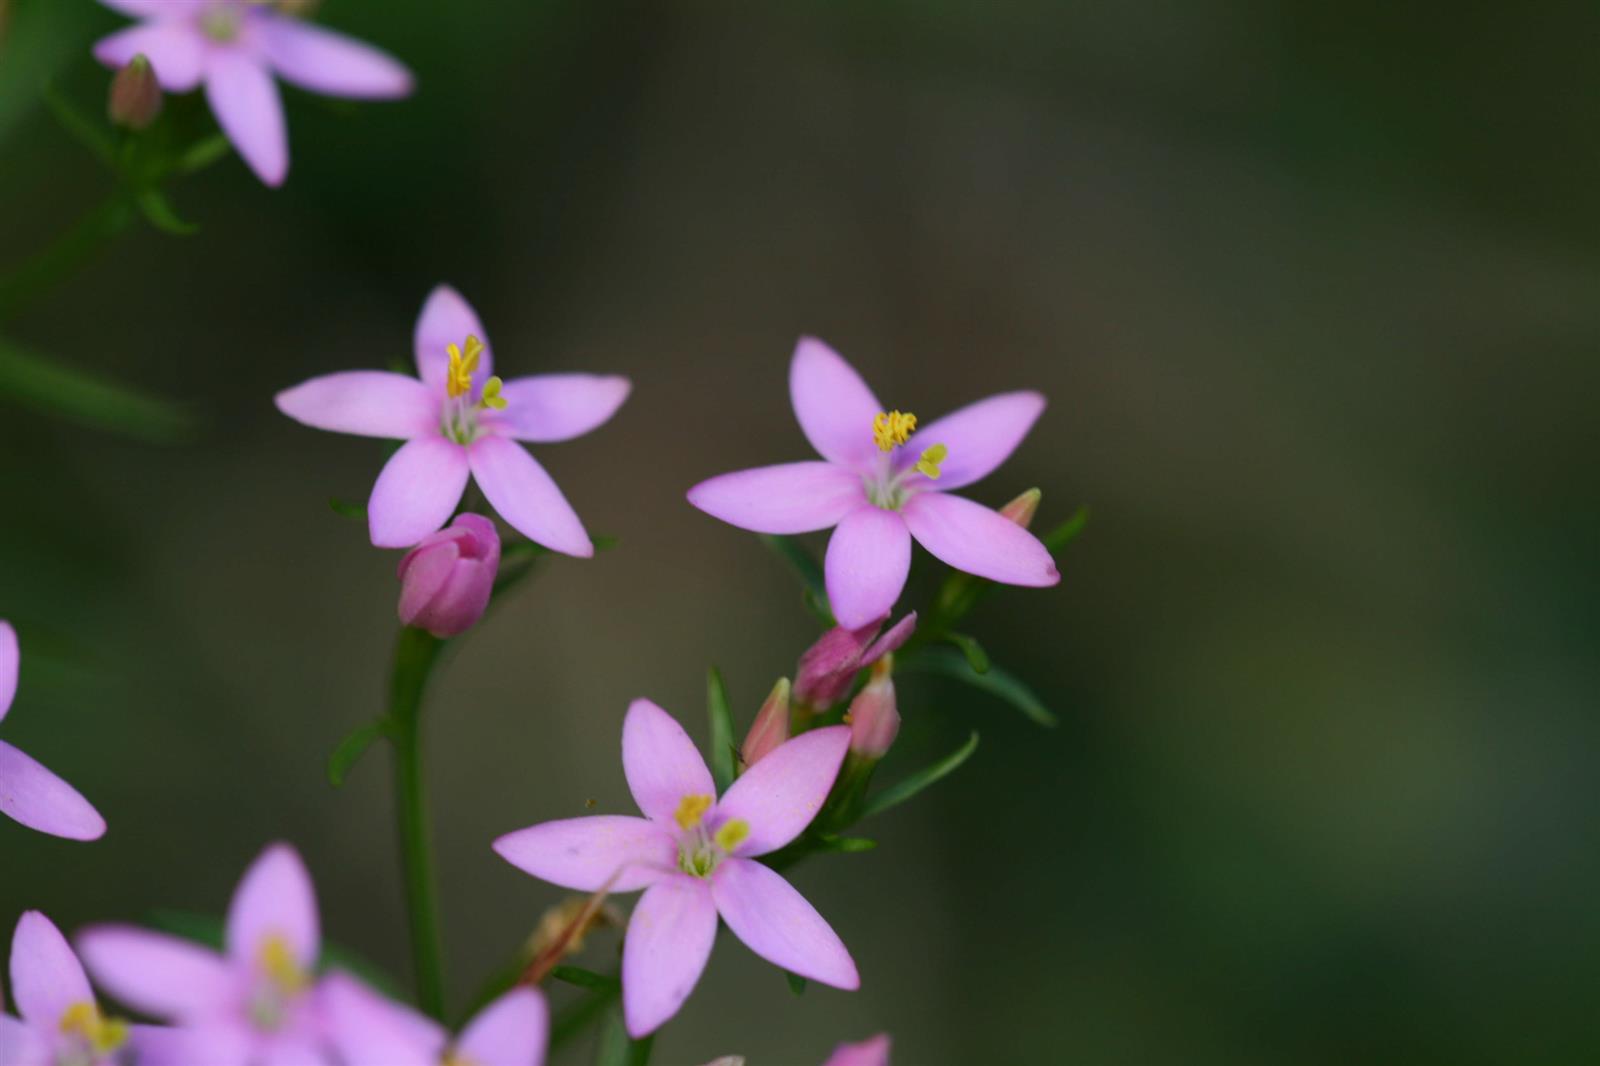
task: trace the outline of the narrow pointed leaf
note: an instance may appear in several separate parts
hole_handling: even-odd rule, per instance
[[[199,226],[186,221],[179,217],[165,195],[158,189],[151,188],[139,193],[136,199],[136,203],[147,220],[155,227],[163,232],[177,236],[191,236],[199,231]]]
[[[570,965],[560,965],[551,970],[551,977],[579,988],[595,990],[620,991],[620,982],[616,976],[600,974],[584,968]]]
[[[226,136],[219,133],[198,141],[183,152],[176,163],[175,172],[181,175],[187,175],[204,168],[226,156],[230,150],[231,145]]]
[[[1050,553],[1055,556],[1082,533],[1088,522],[1090,515],[1090,508],[1086,505],[1080,507],[1064,522],[1042,538],[1042,542]]]
[[[1056,717],[1027,685],[999,667],[992,664],[987,672],[976,673],[964,657],[951,649],[931,647],[919,650],[913,657],[897,661],[897,669],[909,673],[925,673],[949,677],[1004,700],[1040,725],[1052,727],[1058,723]]]
[[[712,774],[719,795],[729,787],[735,778],[733,729],[724,682],[716,666],[708,671],[707,690],[707,701],[710,724],[710,759]]]
[[[328,501],[331,509],[337,514],[343,517],[365,521],[367,517],[367,510],[365,505],[351,502],[337,497],[330,497]]]
[[[969,636],[953,632],[942,635],[942,639],[957,648],[965,658],[972,671],[979,674],[987,673],[991,666],[989,657],[977,640]]]
[[[362,726],[348,734],[336,747],[329,757],[327,770],[330,783],[333,787],[341,787],[350,771],[361,758],[373,742],[388,733],[388,722],[376,721]]]
[[[70,135],[106,165],[113,165],[114,155],[114,145],[109,131],[99,123],[90,118],[52,84],[47,83],[43,89],[42,95],[47,107],[60,126]]]
[[[194,421],[173,403],[94,377],[0,339],[0,397],[8,397],[24,406],[97,429],[153,441],[170,442],[187,438],[192,432]]]
[[[648,1063],[653,1042],[653,1034],[640,1040],[631,1039],[626,1030],[621,1009],[610,1012],[601,1033],[595,1061],[597,1066],[644,1066]]]
[[[869,798],[864,808],[863,817],[881,813],[906,801],[959,768],[977,750],[980,735],[974,730],[966,743],[948,756]]]
[[[764,544],[793,568],[805,586],[826,603],[826,595],[822,567],[813,554],[791,536],[765,534],[760,538]]]
[[[791,972],[785,971],[785,975],[790,989],[793,994],[797,996],[804,995],[808,986],[807,979]]]

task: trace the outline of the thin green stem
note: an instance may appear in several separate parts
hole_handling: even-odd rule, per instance
[[[118,189],[54,242],[0,280],[0,321],[10,318],[39,294],[51,288],[69,276],[114,237],[121,233],[135,219],[135,211],[126,190]]]
[[[421,749],[421,713],[427,681],[444,642],[419,629],[403,627],[397,639],[391,689],[390,738],[394,748],[397,823],[405,878],[405,891],[419,1006],[435,1019],[444,1019],[442,946]]]

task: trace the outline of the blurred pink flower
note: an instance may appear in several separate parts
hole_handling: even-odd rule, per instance
[[[24,912],[14,932],[9,964],[11,988],[21,1020],[0,1015],[0,1062],[8,1066],[109,1066],[124,1060],[121,1053],[131,1033],[128,1024],[102,1015],[79,960],[56,926],[38,910]]]
[[[17,748],[0,740],[0,811],[25,826],[55,836],[78,840],[94,840],[105,834],[106,825],[102,817],[73,787]],[[20,656],[16,633],[8,622],[0,621],[0,720],[4,719],[15,697],[19,674]]]
[[[547,822],[503,836],[493,844],[497,853],[527,873],[560,886],[584,892],[645,890],[630,919],[623,948],[622,973],[624,1017],[629,1034],[642,1038],[676,1014],[696,984],[709,958],[720,914],[734,934],[760,957],[795,974],[846,990],[860,987],[855,963],[832,928],[784,877],[754,859],[793,841],[815,817],[834,783],[849,742],[849,730],[841,726],[818,729],[785,742],[748,770],[717,801],[712,775],[684,729],[659,706],[641,698],[630,706],[623,728],[622,758],[629,789],[646,817],[594,816]]]
[[[454,1041],[444,1027],[411,1008],[388,999],[350,976],[334,973],[325,979],[322,993],[330,1039],[344,1066],[543,1066],[548,1041],[549,1017],[545,997],[534,988],[517,987],[495,999],[469,1020]]]
[[[916,628],[917,613],[912,611],[879,637],[879,633],[887,618],[887,614],[855,629],[838,626],[825,632],[799,659],[793,695],[796,704],[813,711],[821,711],[833,706],[847,694],[857,673],[905,644]]]
[[[284,114],[274,76],[317,94],[358,99],[386,99],[407,96],[412,90],[412,75],[404,65],[373,46],[275,11],[271,5],[243,0],[100,0],[106,7],[143,21],[100,40],[93,48],[95,57],[112,68],[125,67],[138,53],[148,57],[163,88],[169,92],[188,92],[204,84],[209,105],[221,128],[253,171],[269,186],[281,185],[287,173],[289,158]]]
[[[406,440],[381,471],[368,502],[371,542],[378,547],[410,547],[445,525],[472,477],[501,518],[530,539],[552,550],[579,557],[591,557],[594,548],[577,515],[543,467],[515,441],[554,442],[574,439],[604,424],[626,399],[630,386],[623,377],[575,373],[530,376],[504,383],[492,374],[492,354],[476,312],[454,289],[441,285],[430,294],[416,325],[414,347],[420,379],[385,371],[350,371],[314,378],[277,395],[276,404],[285,415],[314,428],[364,436]]]
[[[459,515],[449,528],[428,535],[400,561],[397,574],[403,586],[397,612],[403,624],[419,627],[442,639],[468,631],[480,619],[490,600],[500,560],[500,539],[492,521],[480,515],[469,513]]]
[[[881,1033],[861,1042],[840,1044],[823,1066],[888,1066],[891,1041],[889,1034]]]
[[[859,628],[888,613],[898,599],[909,572],[912,537],[947,566],[998,582],[1042,588],[1060,581],[1052,557],[1035,537],[990,509],[947,492],[974,483],[998,467],[1022,440],[1046,405],[1042,395],[1028,391],[999,394],[972,404],[918,429],[916,416],[883,408],[855,370],[821,341],[804,337],[794,353],[790,375],[791,402],[803,432],[823,459],[750,469],[711,478],[688,491],[690,502],[710,515],[741,528],[768,534],[795,534],[835,527],[825,558],[825,582],[833,613],[842,627]]]
[[[175,1027],[136,1032],[133,1039],[141,1066],[200,1063],[329,1063],[321,1005],[314,974],[320,952],[319,918],[312,883],[297,853],[286,844],[269,846],[248,869],[234,893],[227,916],[224,954],[185,939],[132,926],[112,925],[88,928],[77,936],[78,950],[96,982],[117,1000],[142,1013],[173,1022]]]

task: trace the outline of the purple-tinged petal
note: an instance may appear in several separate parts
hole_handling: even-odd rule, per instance
[[[438,397],[416,378],[384,371],[351,371],[316,377],[276,394],[275,404],[282,413],[306,426],[335,432],[390,439],[407,439],[437,432],[440,424],[440,403]]]
[[[943,491],[956,489],[978,481],[998,467],[1018,446],[1045,408],[1045,398],[1037,392],[1021,391],[992,396],[961,408],[918,429],[897,453],[896,469],[903,469],[916,463],[923,450],[941,443],[947,448],[947,455],[940,465],[940,477],[927,483]]]
[[[832,611],[840,625],[852,629],[867,626],[886,615],[898,599],[909,574],[911,543],[906,523],[898,513],[867,505],[858,508],[843,518],[829,540],[824,562],[825,582]]]
[[[25,826],[50,835],[75,840],[93,840],[103,835],[106,827],[103,819],[88,801],[69,784],[26,754],[4,742],[0,742],[0,811]]]
[[[884,656],[897,650],[913,635],[917,621],[917,613],[912,611],[878,637],[862,655],[860,662],[862,666],[872,665]]]
[[[791,402],[802,430],[811,444],[823,458],[864,473],[875,464],[878,452],[873,433],[873,420],[883,409],[860,375],[840,356],[820,340],[804,336],[797,345],[790,367]]]
[[[332,973],[321,981],[319,991],[328,1038],[339,1054],[343,1066],[437,1066],[447,1042],[447,1035],[442,1026],[408,1007],[389,1000],[356,979],[342,973]]]
[[[94,45],[93,54],[104,65],[116,69],[126,66],[136,55],[144,54],[150,62],[158,82],[165,91],[179,93],[191,91],[199,85],[204,72],[205,46],[198,31],[186,21],[155,22],[129,27],[102,39]]]
[[[0,720],[4,719],[14,700],[19,677],[20,663],[20,651],[15,631],[9,622],[0,620]]]
[[[320,952],[319,920],[314,889],[310,876],[297,852],[288,844],[274,844],[265,849],[248,869],[234,892],[227,917],[226,942],[228,955],[236,961],[253,965],[258,959],[262,946],[269,938],[280,938],[302,968],[309,970],[315,966]]]
[[[736,936],[762,958],[796,975],[850,991],[859,988],[859,975],[850,954],[831,927],[791,884],[770,868],[751,860],[736,857],[723,860],[711,877],[712,893],[719,913]]]
[[[16,1018],[0,1015],[0,1062],[12,1066],[51,1066],[50,1047],[43,1037],[32,1028]]]
[[[989,508],[957,496],[928,492],[913,496],[903,507],[904,521],[917,541],[936,558],[956,569],[1002,583],[1034,587],[1048,587],[1061,580],[1053,559],[1039,539]]]
[[[232,974],[225,960],[217,953],[185,939],[122,925],[93,926],[77,934],[76,946],[95,983],[120,1002],[144,1014],[165,1019],[186,1020],[202,1018],[221,1009],[232,992]]]
[[[218,1021],[194,1027],[133,1026],[130,1035],[130,1045],[135,1052],[138,1066],[248,1066],[258,1066],[253,1061],[255,1052],[248,1028]]]
[[[687,495],[690,503],[709,515],[735,526],[760,533],[781,534],[803,533],[831,527],[851,511],[867,503],[862,478],[844,467],[825,462],[807,461],[749,469],[713,477],[691,488]]]
[[[735,851],[739,856],[758,856],[780,848],[798,836],[814,818],[834,784],[851,738],[847,726],[832,726],[806,732],[778,746],[736,780],[715,808],[714,816],[719,826],[734,819],[742,819],[749,825],[749,834]]]
[[[489,340],[475,310],[455,289],[447,285],[440,285],[431,292],[417,321],[414,334],[414,350],[420,377],[430,389],[441,395],[445,390],[449,362],[448,345],[463,346],[468,335],[475,337],[485,346],[473,376],[475,391],[492,374],[493,358]]]
[[[630,791],[641,811],[656,823],[676,830],[674,816],[686,796],[705,796],[715,800],[716,790],[712,776],[698,749],[681,725],[666,711],[648,699],[636,699],[631,703],[624,722],[622,737],[622,762]]]
[[[576,557],[587,558],[593,555],[594,547],[580,520],[554,481],[545,470],[522,446],[506,438],[485,436],[470,446],[469,455],[472,474],[488,501],[506,522],[533,541],[549,549]]]
[[[460,500],[470,474],[466,448],[438,436],[416,438],[406,443],[389,459],[376,481],[368,503],[369,532],[373,545],[384,548],[408,548],[444,525]]]
[[[325,1041],[320,1035],[309,1032],[292,1030],[280,1033],[257,1049],[252,1058],[252,1066],[336,1066],[323,1046]]]
[[[543,1066],[549,1034],[549,1012],[544,996],[535,989],[520,986],[499,997],[480,1012],[468,1023],[455,1044],[455,1050],[459,1058],[476,1066]]]
[[[650,887],[641,898],[629,920],[623,948],[622,985],[625,1026],[630,1035],[639,1039],[653,1032],[678,1012],[698,981],[710,956],[717,925],[717,912],[708,883],[679,873]]]
[[[608,815],[583,817],[545,822],[507,834],[494,841],[493,849],[514,866],[539,879],[576,891],[593,892],[609,883],[613,892],[634,891],[655,883],[665,872],[677,868],[677,843],[671,832],[644,818]]]
[[[252,56],[238,49],[220,49],[211,51],[206,63],[205,79],[207,99],[220,126],[246,163],[265,184],[278,187],[285,179],[289,162],[286,126],[279,92],[269,72]]]
[[[622,376],[579,373],[568,373],[523,377],[505,382],[501,394],[507,406],[494,414],[491,423],[501,435],[528,442],[562,442],[587,434],[607,422],[621,406],[630,392],[630,382]]]
[[[881,1033],[863,1041],[855,1043],[841,1043],[823,1066],[889,1066],[890,1060],[891,1039],[888,1033]]]
[[[79,1003],[94,1003],[94,996],[82,966],[58,928],[42,913],[31,910],[23,913],[13,936],[10,959],[11,990],[19,1014],[37,1029],[48,1030],[59,1026],[68,1008]]]
[[[275,72],[283,79],[302,88],[325,95],[363,99],[389,99],[408,95],[414,86],[411,73],[402,63],[379,49],[348,36],[290,17],[264,13],[255,24],[256,40]]]

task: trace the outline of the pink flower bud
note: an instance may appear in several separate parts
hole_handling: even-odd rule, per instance
[[[136,54],[129,63],[118,71],[111,84],[108,102],[108,115],[112,123],[136,130],[142,130],[148,127],[161,111],[163,99],[160,87],[149,59],[144,54]]]
[[[877,636],[887,617],[856,630],[837,627],[828,631],[800,657],[793,693],[794,701],[804,707],[820,710],[833,706],[846,695],[857,672],[903,645],[914,631],[917,617],[913,611],[881,636]]]
[[[476,623],[488,605],[500,560],[500,540],[493,523],[481,515],[466,513],[458,516],[450,527],[429,535],[403,557],[397,570],[402,587],[398,610],[400,621],[442,638],[462,634]]]
[[[850,751],[867,759],[881,759],[891,747],[897,735],[901,720],[897,708],[895,689],[892,677],[892,656],[885,656],[874,666],[870,680],[852,702],[846,717],[851,730]]]
[[[999,514],[1026,530],[1031,524],[1042,497],[1042,491],[1036,487],[1021,494],[1000,509]]]
[[[788,678],[780,678],[760,709],[741,748],[741,758],[747,768],[753,765],[789,738],[790,696],[791,687]]]

